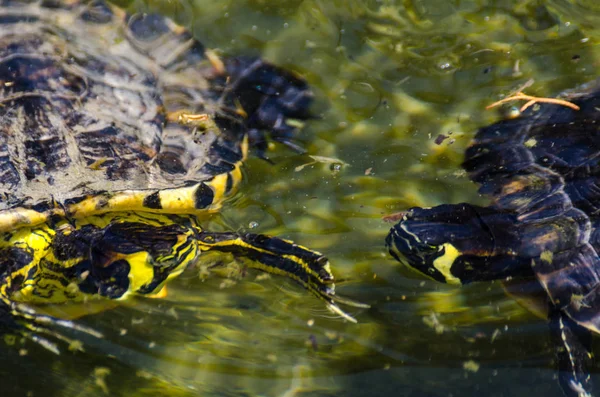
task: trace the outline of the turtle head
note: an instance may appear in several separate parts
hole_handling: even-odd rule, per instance
[[[90,247],[91,276],[88,283],[92,283],[92,291],[113,299],[124,297],[128,292],[143,294],[158,293],[167,280],[180,274],[185,268],[196,260],[198,253],[198,245],[194,230],[189,227],[177,224],[156,225],[139,222],[115,222],[105,227],[102,233]]]
[[[415,270],[437,281],[454,284],[462,283],[451,271],[454,260],[461,254],[452,243],[443,237],[443,231],[432,219],[434,209],[412,208],[404,214],[401,221],[392,227],[386,239],[386,244],[391,255],[399,261],[407,264]]]
[[[479,207],[468,204],[442,205],[431,208],[412,208],[405,213],[400,221],[391,230],[385,242],[391,255],[399,261],[407,264],[417,271],[438,281],[453,284],[458,284],[495,279],[525,271],[530,271],[530,266],[520,266],[531,261],[515,254],[518,238],[515,227],[516,221],[513,215],[490,208]]]

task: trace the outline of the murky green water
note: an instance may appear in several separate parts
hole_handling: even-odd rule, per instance
[[[172,396],[460,396],[467,395],[500,396],[536,395],[559,396],[546,324],[506,297],[499,284],[478,284],[459,289],[431,282],[411,273],[387,256],[382,242],[390,226],[381,217],[413,206],[465,201],[485,203],[459,168],[463,149],[477,128],[494,121],[500,114],[483,108],[533,78],[527,93],[548,97],[597,77],[600,64],[600,8],[595,1],[453,1],[263,0],[225,1],[191,0],[132,5],[141,10],[160,10],[187,26],[207,45],[229,54],[261,54],[306,76],[317,94],[316,115],[302,137],[310,154],[338,158],[349,164],[338,171],[320,164],[294,170],[312,159],[278,148],[272,155],[276,166],[254,158],[247,165],[248,181],[226,210],[214,220],[213,227],[244,228],[289,238],[328,254],[340,283],[337,292],[374,306],[369,310],[352,312],[360,322],[354,325],[333,317],[318,300],[287,280],[262,277],[253,271],[239,281],[214,275],[202,280],[194,269],[172,284],[167,300],[138,300],[131,305],[86,318],[81,321],[106,333],[103,340],[83,337],[87,353],[64,353],[57,357],[29,343],[15,349],[1,349],[0,366],[3,396],[152,396],[162,394]],[[450,137],[439,144],[434,143],[440,133]]]

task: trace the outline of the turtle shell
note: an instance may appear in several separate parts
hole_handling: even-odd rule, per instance
[[[173,213],[185,213],[217,209],[222,199],[233,190],[241,175],[239,167],[246,154],[248,135],[260,148],[265,146],[261,131],[268,129],[274,139],[289,144],[295,128],[286,123],[287,117],[306,118],[311,95],[303,80],[257,59],[245,58],[222,60],[207,50],[186,31],[168,19],[154,14],[129,14],[104,2],[49,1],[35,2],[1,0],[0,5],[0,230],[7,231],[23,225],[39,224],[57,216],[79,217],[108,211],[133,210]]]
[[[596,81],[578,90],[564,93],[562,97],[578,106],[578,110],[554,104],[541,104],[516,119],[502,121],[480,130],[467,150],[463,166],[473,181],[481,184],[479,192],[491,196],[493,209],[514,215],[518,231],[519,244],[512,245],[513,255],[531,258],[533,271],[555,305],[563,310],[578,323],[595,332],[600,334],[600,260],[598,256],[600,245],[600,83]]]

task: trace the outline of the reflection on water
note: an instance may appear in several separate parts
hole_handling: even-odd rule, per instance
[[[595,1],[378,1],[374,0],[234,1],[183,0],[176,2],[134,2],[132,10],[160,10],[190,27],[205,44],[228,54],[259,54],[304,75],[314,87],[318,97],[314,119],[301,138],[310,154],[340,159],[349,165],[312,164],[296,172],[295,168],[313,160],[277,147],[272,155],[275,166],[254,158],[248,162],[246,184],[211,228],[249,229],[290,238],[328,254],[339,280],[339,293],[373,305],[371,310],[353,312],[360,323],[352,325],[332,316],[321,302],[286,280],[266,278],[255,272],[226,278],[214,274],[203,280],[195,268],[171,285],[168,298],[161,300],[140,299],[129,305],[80,320],[106,334],[101,341],[83,336],[86,353],[64,352],[58,357],[20,339],[0,354],[3,395],[88,396],[152,396],[161,393],[172,396],[318,396],[347,395],[459,396],[463,395],[510,396],[528,395],[533,387],[548,396],[561,396],[554,379],[553,358],[545,323],[508,298],[499,284],[478,284],[459,289],[427,281],[388,258],[382,243],[390,225],[382,221],[382,216],[416,206],[465,201],[485,203],[459,168],[463,150],[476,128],[498,119],[498,113],[483,108],[533,78],[528,93],[547,97],[598,76],[600,11]]]

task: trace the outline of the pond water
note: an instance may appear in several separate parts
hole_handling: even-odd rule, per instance
[[[290,281],[249,271],[242,277],[229,277],[224,272],[203,277],[194,268],[172,283],[166,300],[142,299],[79,321],[104,332],[104,339],[75,335],[83,341],[86,353],[63,352],[59,357],[29,343],[3,349],[0,361],[3,396],[261,396],[457,396],[470,395],[497,396],[562,395],[555,380],[554,357],[545,322],[505,295],[499,283],[476,284],[461,288],[438,284],[415,274],[389,257],[383,243],[390,226],[381,217],[412,207],[467,201],[486,204],[460,167],[463,151],[476,129],[501,118],[500,112],[484,108],[533,79],[526,93],[547,97],[597,78],[600,65],[600,7],[595,0],[510,1],[260,0],[176,0],[126,4],[132,10],[162,12],[189,28],[207,46],[228,54],[259,54],[304,76],[313,87],[317,98],[313,112],[317,117],[308,123],[300,138],[310,155],[340,159],[345,165],[311,164],[312,159],[277,146],[270,154],[274,165],[256,158],[248,160],[246,182],[220,215],[211,220],[212,228],[245,229],[285,237],[327,254],[338,279],[338,294],[372,305],[370,310],[349,309],[359,322],[355,325],[331,315],[320,301]],[[439,144],[439,134],[449,137]]]

